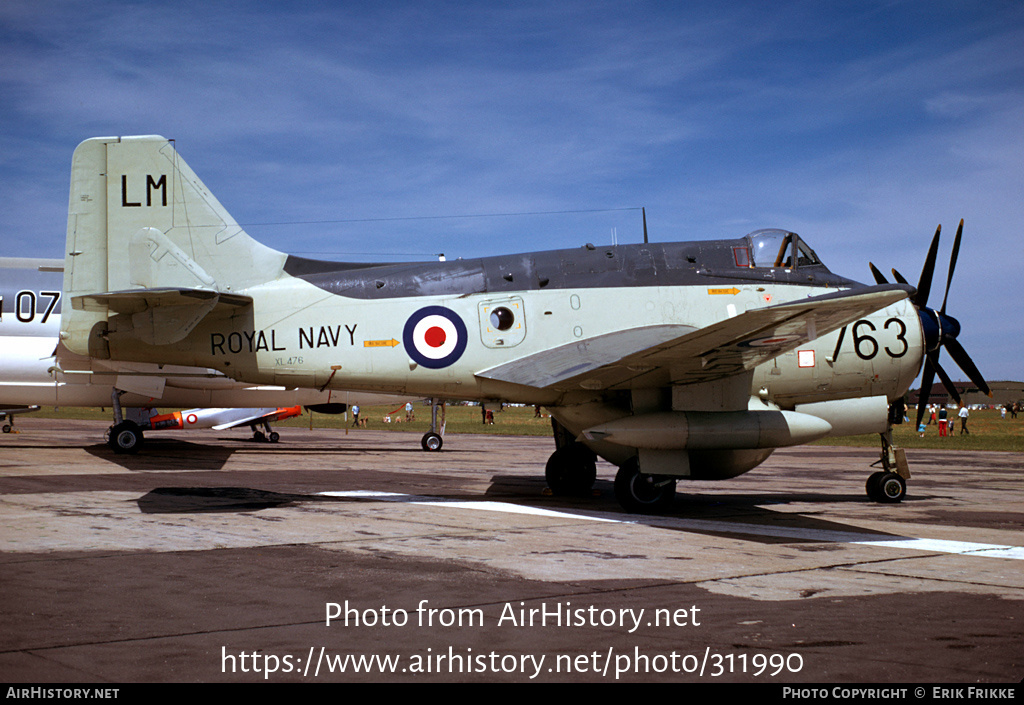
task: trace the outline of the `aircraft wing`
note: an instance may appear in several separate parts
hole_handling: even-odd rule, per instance
[[[249,425],[254,423],[269,422],[290,418],[301,414],[301,407],[278,408],[268,412],[255,414],[245,418],[233,420],[227,423],[213,426],[213,430],[222,430]]]
[[[0,419],[12,417],[18,414],[34,412],[40,410],[40,405],[32,405],[30,406],[18,406],[7,408],[0,408]]]
[[[657,325],[623,330],[547,350],[477,373],[481,377],[530,386],[565,391],[582,389],[599,390],[640,388],[704,382],[741,373],[864,316],[907,297],[910,287],[903,285],[881,285],[819,296],[750,311],[700,329],[681,325]]]

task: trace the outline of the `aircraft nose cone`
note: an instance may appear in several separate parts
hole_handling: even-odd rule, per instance
[[[961,329],[960,323],[955,318],[923,306],[918,312],[922,325],[927,351],[933,351],[943,344],[945,340],[954,339],[958,336]]]
[[[959,322],[954,318],[945,314],[939,313],[938,315],[942,325],[942,338],[957,338],[961,329]]]

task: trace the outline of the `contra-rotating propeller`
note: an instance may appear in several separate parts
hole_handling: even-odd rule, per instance
[[[911,299],[918,311],[924,333],[926,358],[923,370],[917,413],[917,426],[921,425],[936,372],[944,387],[958,404],[963,402],[952,381],[939,363],[940,348],[944,347],[956,363],[976,387],[984,393],[991,395],[988,385],[968,354],[956,339],[960,331],[960,322],[945,313],[950,285],[958,256],[964,221],[961,219],[955,238],[949,266],[945,294],[939,311],[926,307],[934,272],[941,229],[941,224],[936,230],[916,289]],[[883,275],[873,264],[868,264],[877,283],[882,284],[888,283]],[[908,283],[894,268],[893,275],[900,283]]]

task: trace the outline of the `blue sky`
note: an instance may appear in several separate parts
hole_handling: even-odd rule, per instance
[[[955,225],[964,217],[965,235],[947,310],[964,325],[960,339],[988,380],[1024,379],[1021,300],[1024,202],[1024,5],[1016,0],[976,2],[573,2],[166,2],[5,0],[0,15],[0,256],[63,256],[70,154],[85,137],[156,133],[175,139],[179,152],[251,235],[277,249],[326,258],[359,260],[475,256],[642,239],[639,206],[646,206],[652,241],[739,237],[758,227],[782,227],[801,233],[831,270],[869,282],[868,261],[916,282],[936,224],[945,232],[930,303],[939,306]],[[946,355],[942,357],[954,379],[964,379]]]

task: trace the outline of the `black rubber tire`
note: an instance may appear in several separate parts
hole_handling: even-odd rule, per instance
[[[906,482],[901,476],[895,473],[889,472],[883,475],[878,484],[879,494],[877,501],[884,503],[898,503],[902,501],[906,495]]]
[[[135,423],[131,421],[125,421],[110,429],[108,440],[108,444],[117,454],[136,454],[142,447],[144,440],[142,429]]]
[[[624,509],[633,513],[654,514],[666,512],[674,501],[676,490],[676,478],[666,476],[644,474],[639,471],[639,463],[635,457],[621,466],[615,477],[615,496]]]
[[[549,457],[545,470],[545,478],[550,489],[557,496],[578,496],[590,492],[596,480],[596,455],[582,443],[572,443],[557,450]]]
[[[424,451],[433,452],[440,451],[443,445],[443,437],[438,434],[428,432],[421,438],[421,446]]]
[[[882,478],[886,475],[886,471],[878,471],[870,475],[866,483],[866,492],[868,497],[873,501],[881,501],[881,494],[880,485]]]

